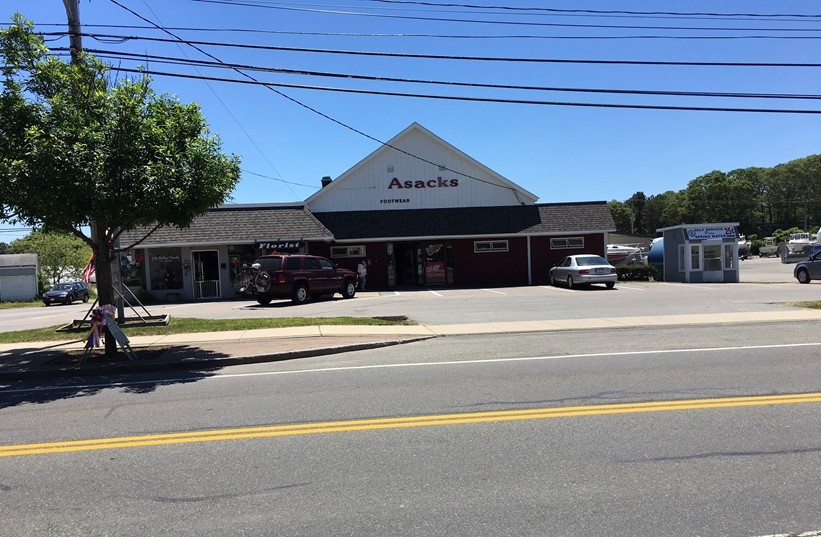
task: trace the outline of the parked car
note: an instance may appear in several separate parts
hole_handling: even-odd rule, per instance
[[[45,305],[48,306],[55,302],[59,302],[65,304],[70,304],[77,300],[81,300],[85,303],[89,301],[90,293],[88,286],[83,282],[64,282],[55,284],[51,289],[42,295],[42,299]]]
[[[609,290],[613,288],[618,278],[617,269],[601,256],[592,254],[580,254],[566,257],[549,271],[549,280],[551,285],[565,284],[569,289],[579,285],[587,285],[595,283],[604,283]]]
[[[821,280],[821,250],[817,250],[811,256],[804,260],[798,262],[794,268],[794,276],[800,283],[805,284],[810,283],[811,280]]]
[[[337,266],[326,258],[310,255],[283,254],[260,256],[256,261],[260,266],[259,270],[267,273],[270,277],[270,285],[267,291],[256,291],[256,301],[262,305],[267,305],[275,298],[290,298],[295,304],[303,304],[311,298],[340,293],[344,299],[354,297],[357,285],[357,276],[355,272]]]

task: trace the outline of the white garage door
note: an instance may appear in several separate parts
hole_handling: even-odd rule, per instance
[[[27,301],[37,299],[37,283],[36,276],[31,274],[15,275],[8,274],[9,271],[0,275],[0,301],[8,302],[9,301]]]

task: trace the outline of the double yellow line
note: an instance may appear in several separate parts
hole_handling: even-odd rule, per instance
[[[0,446],[0,457],[17,456],[177,444],[341,432],[493,422],[512,421],[566,417],[721,408],[821,402],[821,392],[799,394],[667,401],[516,410],[371,419],[225,429],[57,442]]]

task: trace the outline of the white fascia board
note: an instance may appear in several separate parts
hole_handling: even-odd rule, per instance
[[[466,239],[473,240],[493,238],[557,237],[560,237],[572,235],[603,234],[603,230],[588,230],[586,231],[558,232],[534,233],[513,233],[499,234],[489,233],[469,235],[447,235],[425,236],[384,237],[361,239],[338,239],[333,241],[338,244],[354,244],[376,242],[405,242],[431,240],[447,240]]]
[[[722,223],[710,223],[688,224],[683,224],[661,228],[656,229],[657,232],[662,232],[680,229],[686,230],[692,228],[715,227],[737,227],[740,225],[739,222],[724,222]]]

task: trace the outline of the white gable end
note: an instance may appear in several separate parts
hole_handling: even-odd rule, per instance
[[[311,212],[442,208],[533,204],[537,199],[534,195],[519,187],[415,123],[357,164],[334,181],[306,200]]]

